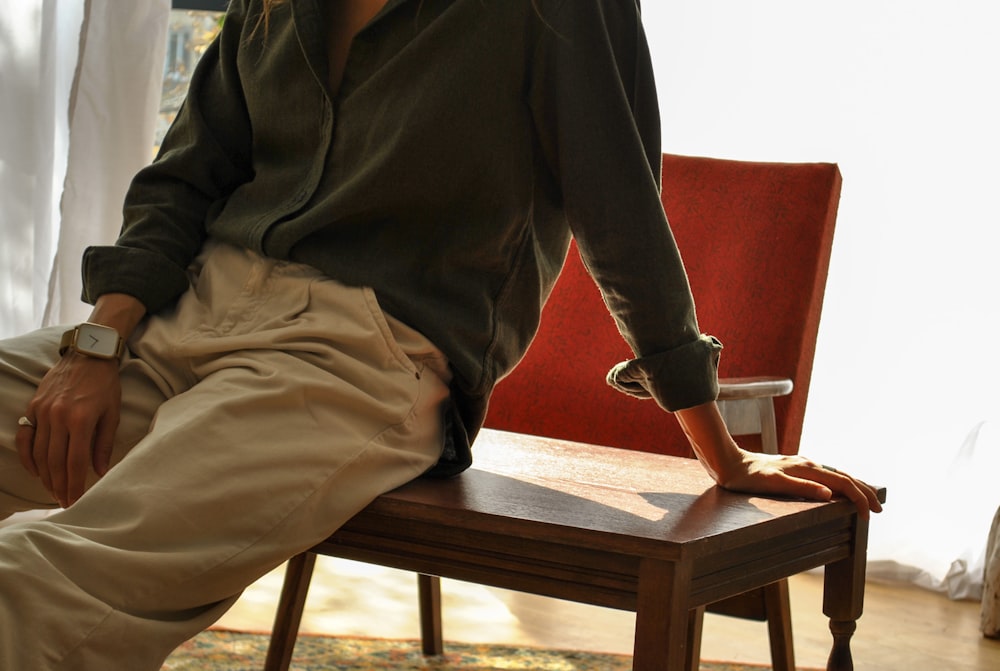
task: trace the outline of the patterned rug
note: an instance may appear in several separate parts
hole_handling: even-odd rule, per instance
[[[423,657],[417,641],[355,638],[345,639],[329,637],[301,635],[298,639],[290,671],[585,671],[630,671],[631,656],[505,646],[446,643],[446,654],[440,657]],[[266,635],[211,630],[203,633],[182,646],[166,662],[161,671],[259,671],[265,658],[268,640]],[[761,671],[764,667],[725,663],[703,662],[700,671]]]

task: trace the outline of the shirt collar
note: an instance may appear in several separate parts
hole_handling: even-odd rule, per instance
[[[293,0],[291,4],[295,30],[298,35],[309,66],[317,80],[321,83],[325,91],[330,94],[328,83],[329,79],[329,71],[327,55],[325,18],[320,4],[321,0]],[[388,0],[384,6],[362,30],[364,32],[401,6],[418,0]]]

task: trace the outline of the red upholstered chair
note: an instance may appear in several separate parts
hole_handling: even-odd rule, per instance
[[[769,450],[791,455],[798,451],[816,341],[840,188],[840,175],[835,165],[757,163],[664,155],[662,202],[686,265],[702,329],[724,342],[719,375],[724,378],[767,376],[790,379],[795,392],[774,400],[777,439]],[[647,451],[693,456],[676,422],[652,402],[638,402],[607,387],[600,373],[616,362],[632,356],[603,305],[597,288],[587,275],[573,249],[545,310],[539,332],[519,367],[496,387],[486,422],[489,427]],[[752,434],[738,439],[748,448],[761,448],[761,437]]]
[[[663,156],[663,203],[688,271],[702,329],[723,340],[721,406],[732,431],[747,448],[792,454],[798,451],[841,184],[836,165],[758,163],[667,155]],[[520,366],[497,386],[486,422],[487,427],[637,450],[691,456],[690,449],[675,420],[653,403],[622,395],[604,384],[604,373],[615,363],[631,356],[595,288],[573,248],[545,310],[539,332]],[[783,580],[741,598],[713,605],[710,610],[769,621],[774,669],[793,669],[787,583]],[[292,562],[274,637],[293,641],[313,559]],[[437,577],[419,577],[425,653],[441,651],[440,583]],[[697,668],[703,607],[690,620],[688,665]],[[266,668],[283,668],[276,658],[290,655],[290,648],[278,655],[272,642],[275,662]]]
[[[840,191],[840,175],[836,165],[756,163],[669,155],[663,157],[662,201],[685,262],[703,330],[716,336],[725,344],[720,365],[722,410],[731,428],[744,448],[796,454],[801,434]],[[638,450],[694,457],[678,423],[651,401],[639,401],[615,391],[604,382],[603,372],[631,355],[573,247],[545,310],[540,329],[523,361],[495,390],[485,425],[491,428]],[[783,580],[744,598],[713,605],[710,611],[769,621],[773,669],[794,671],[787,581]],[[691,649],[697,654],[699,641],[691,641]]]

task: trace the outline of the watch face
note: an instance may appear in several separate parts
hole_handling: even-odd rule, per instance
[[[119,335],[114,329],[93,324],[85,323],[79,326],[76,342],[77,349],[100,357],[113,358],[117,353]]]

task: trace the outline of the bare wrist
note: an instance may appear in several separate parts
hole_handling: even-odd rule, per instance
[[[690,408],[676,411],[675,415],[699,460],[717,483],[723,486],[742,471],[744,460],[744,454],[730,434],[715,401]]]
[[[115,329],[123,339],[127,340],[146,314],[145,306],[135,297],[125,294],[105,294],[98,298],[87,321]]]

